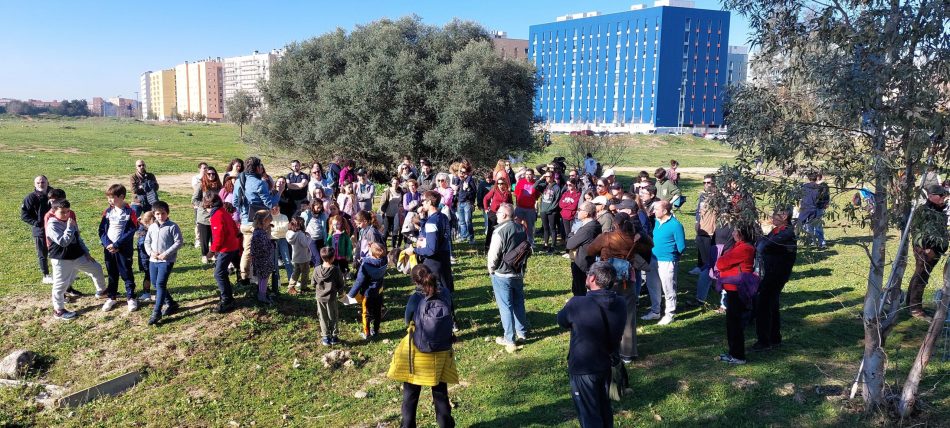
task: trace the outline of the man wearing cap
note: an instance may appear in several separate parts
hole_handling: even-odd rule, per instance
[[[516,205],[515,216],[525,221],[527,225],[528,242],[533,247],[534,242],[535,222],[537,218],[537,214],[536,205],[537,201],[547,187],[546,181],[536,182],[533,169],[528,168],[524,172],[522,178],[518,180],[514,192]]]
[[[357,206],[358,210],[372,212],[372,206],[375,193],[375,186],[372,182],[368,180],[366,169],[360,168],[356,170],[357,179],[356,192]]]
[[[601,226],[602,232],[609,232],[613,230],[613,216],[608,209],[610,202],[605,196],[597,196],[592,201],[596,210],[596,220]]]
[[[944,212],[948,190],[940,185],[932,185],[925,188],[928,194],[926,203],[918,207],[915,211],[912,223],[912,239],[915,261],[915,269],[908,288],[908,304],[911,316],[920,319],[930,321],[930,316],[923,310],[922,305],[923,292],[929,280],[931,272],[941,257],[947,250],[950,237],[946,226],[948,218]]]
[[[671,203],[661,200],[653,205],[656,219],[652,238],[654,242],[651,270],[648,274],[647,286],[651,300],[651,312],[640,319],[649,320],[660,318],[660,305],[661,289],[666,305],[666,312],[657,325],[666,325],[672,322],[675,315],[677,302],[676,297],[676,274],[678,262],[685,249],[685,237],[683,225],[671,214]]]
[[[601,179],[605,181],[608,187],[615,183],[616,181],[615,171],[612,169],[608,169],[602,173]]]
[[[595,212],[595,206],[590,202],[585,202],[580,205],[577,213],[577,217],[581,224],[577,231],[567,240],[566,247],[568,251],[574,251],[574,257],[571,263],[572,285],[572,292],[574,296],[584,296],[587,290],[585,284],[588,269],[594,262],[595,255],[589,255],[587,250],[589,246],[593,241],[601,232],[601,224],[594,220]]]

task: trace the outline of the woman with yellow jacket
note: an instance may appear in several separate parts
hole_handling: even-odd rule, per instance
[[[417,291],[411,295],[407,304],[405,318],[408,334],[400,343],[394,353],[387,377],[394,380],[403,382],[402,427],[416,427],[416,411],[422,386],[430,386],[438,425],[443,428],[456,426],[451,413],[447,384],[457,384],[459,379],[451,344],[456,340],[452,331],[453,321],[451,306],[451,295],[448,289],[439,286],[436,277],[425,265],[419,264],[412,269],[411,276]]]

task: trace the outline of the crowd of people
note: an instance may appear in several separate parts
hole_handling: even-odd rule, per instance
[[[379,335],[386,281],[393,268],[409,276],[416,287],[406,306],[407,335],[394,354],[389,376],[404,382],[403,426],[413,426],[420,387],[431,385],[439,426],[453,426],[446,385],[459,380],[451,348],[456,333],[453,266],[460,244],[484,248],[488,275],[499,312],[502,334],[495,341],[508,352],[518,352],[531,335],[525,307],[524,280],[530,256],[538,253],[557,254],[569,259],[572,297],[557,317],[559,325],[572,331],[568,363],[573,401],[583,426],[607,426],[612,419],[607,391],[611,381],[612,358],[628,364],[638,357],[636,330],[641,292],[649,296],[649,306],[639,319],[665,325],[675,322],[678,306],[705,305],[711,290],[716,289],[715,310],[725,313],[728,349],[718,359],[731,364],[746,363],[744,327],[754,312],[757,340],[751,349],[764,352],[782,343],[778,300],[795,264],[797,246],[791,208],[775,208],[768,232],[748,224],[730,224],[719,214],[742,205],[744,197],[733,182],[719,190],[715,175],[706,175],[695,208],[696,292],[687,302],[678,302],[677,271],[687,249],[684,227],[676,215],[687,199],[679,189],[678,163],[637,174],[631,187],[622,186],[612,169],[604,170],[589,154],[580,169],[569,168],[561,157],[536,167],[515,166],[507,159],[476,176],[474,166],[462,158],[440,172],[425,158],[416,165],[406,155],[379,193],[369,171],[339,156],[327,164],[291,162],[287,175],[270,175],[259,158],[232,159],[222,174],[203,161],[192,181],[194,210],[175,214],[179,222],[192,222],[201,264],[212,264],[219,297],[213,312],[224,313],[235,308],[234,281],[248,289],[250,298],[262,305],[273,305],[280,294],[314,293],[323,346],[339,345],[339,304],[357,304],[362,315],[361,338],[370,340]],[[155,302],[147,324],[157,324],[179,308],[167,285],[185,238],[167,203],[159,198],[159,182],[140,159],[126,189],[121,183],[109,186],[97,233],[102,243],[105,272],[80,236],[75,215],[63,189],[51,188],[45,176],[37,177],[20,213],[31,226],[44,283],[52,285],[53,316],[66,321],[77,315],[66,309],[66,298],[83,297],[72,285],[79,271],[91,276],[104,312],[118,305],[118,282],[123,281],[128,312],[137,310],[140,302]],[[817,175],[809,175],[799,216],[804,229],[826,246],[820,219],[829,202]],[[936,260],[947,248],[916,240],[917,269],[911,287],[919,311],[919,295]],[[943,213],[946,191],[932,190],[931,211]],[[483,243],[476,244],[475,209],[482,211]],[[142,278],[143,294],[136,296],[134,258]],[[726,208],[710,203],[714,198],[726,200]]]

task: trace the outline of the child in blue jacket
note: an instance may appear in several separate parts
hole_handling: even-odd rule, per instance
[[[364,339],[372,338],[378,334],[382,315],[384,280],[387,268],[387,263],[383,246],[374,241],[370,246],[370,254],[364,258],[359,268],[355,281],[348,294],[349,298],[354,298],[358,295],[362,295],[362,313],[363,331],[361,335]]]

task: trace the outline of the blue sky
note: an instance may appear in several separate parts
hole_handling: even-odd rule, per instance
[[[459,2],[421,0],[417,1],[360,0],[337,2],[315,1],[242,1],[210,2],[184,1],[104,1],[0,1],[0,16],[3,20],[4,37],[0,38],[0,97],[48,99],[107,97],[118,96],[135,98],[141,72],[170,68],[179,63],[211,57],[226,57],[279,48],[292,41],[310,38],[340,27],[348,30],[357,24],[414,14],[419,15],[427,24],[441,25],[455,17],[478,22],[490,30],[507,31],[511,38],[527,38],[529,25],[554,21],[555,17],[569,13],[595,10],[605,13],[621,12],[642,1],[588,0],[583,2],[562,0],[490,0]],[[733,12],[729,44],[746,45],[748,26],[745,19]],[[719,0],[697,0],[696,7],[720,9]]]

